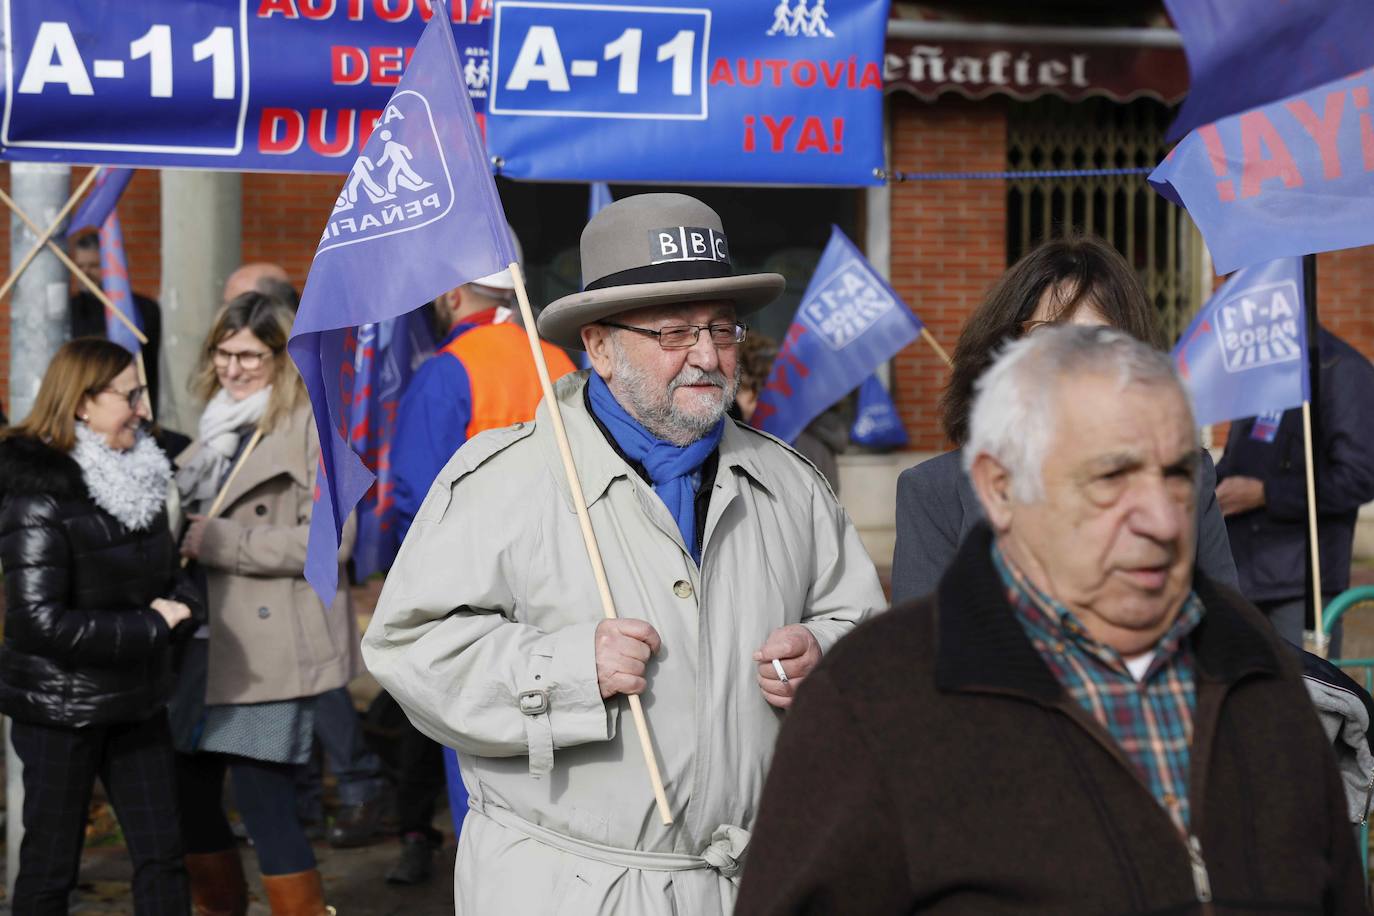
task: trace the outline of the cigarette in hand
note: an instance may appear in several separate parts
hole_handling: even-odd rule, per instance
[[[775,658],[772,662],[773,667],[782,685],[787,686],[790,680],[784,669],[780,660]]]

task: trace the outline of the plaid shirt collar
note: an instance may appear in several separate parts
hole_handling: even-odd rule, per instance
[[[1006,588],[1010,603],[1023,624],[1048,637],[1072,644],[1077,650],[1093,657],[1109,669],[1132,679],[1123,657],[1114,649],[1092,638],[1078,617],[1065,606],[1040,590],[1006,558],[999,544],[994,540],[992,551],[993,562]],[[1157,671],[1171,663],[1178,654],[1181,646],[1203,620],[1203,605],[1197,595],[1190,590],[1183,607],[1173,623],[1154,647],[1155,656],[1141,682],[1149,680]]]

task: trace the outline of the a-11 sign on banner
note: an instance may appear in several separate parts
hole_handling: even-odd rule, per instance
[[[453,0],[450,13],[475,111],[487,117],[488,148],[507,176],[556,180],[822,184],[872,184],[882,164],[882,55],[888,0],[658,0],[650,4],[515,0]],[[0,159],[281,171],[346,172],[371,133],[433,7],[428,0],[43,0],[0,0],[4,33],[4,109],[0,124]]]
[[[123,0],[107,3],[84,0],[0,0],[4,33],[4,110],[0,125],[0,156],[7,159],[280,171],[346,172],[384,110],[432,8],[430,0]],[[475,108],[480,114],[490,74],[488,42],[492,0],[452,0],[449,6]]]
[[[877,184],[882,161],[882,55],[888,9],[887,0],[664,0],[642,5],[544,0],[501,0],[496,5],[492,36],[493,69],[488,144],[505,174],[515,178],[588,180],[834,184]]]

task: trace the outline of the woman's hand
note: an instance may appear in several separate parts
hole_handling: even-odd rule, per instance
[[[190,524],[186,531],[181,544],[180,551],[181,555],[188,559],[195,559],[199,556],[207,521],[205,515],[189,515]]]
[[[152,609],[162,616],[169,629],[174,629],[179,623],[190,618],[191,614],[190,608],[182,602],[164,598],[158,598],[151,602]]]

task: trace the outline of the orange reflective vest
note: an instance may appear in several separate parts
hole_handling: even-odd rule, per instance
[[[542,393],[525,329],[513,323],[478,325],[463,333],[443,347],[439,352],[460,360],[468,376],[471,398],[471,414],[466,433],[467,440],[483,431],[532,420]],[[554,381],[576,369],[562,350],[546,342],[541,342],[550,377]]]

